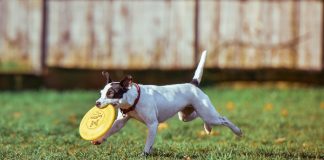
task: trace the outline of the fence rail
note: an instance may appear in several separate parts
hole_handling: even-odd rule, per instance
[[[214,1],[195,0],[183,1],[107,1],[27,0],[23,1],[13,0],[0,0],[0,72],[20,72],[41,73],[43,66],[69,68],[118,69],[184,69],[193,68],[199,55],[198,51],[205,49],[209,51],[207,67],[212,68],[230,68],[247,69],[270,68],[284,68],[300,70],[320,70],[324,69],[323,40],[323,19],[324,14],[322,1],[293,1],[289,0],[277,1],[228,1],[224,0]]]

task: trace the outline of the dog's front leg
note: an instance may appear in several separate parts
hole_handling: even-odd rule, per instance
[[[126,123],[129,119],[130,118],[127,114],[125,117],[120,117],[116,120],[115,120],[114,124],[113,124],[111,129],[107,132],[106,133],[105,135],[98,139],[90,142],[93,144],[98,145],[105,141],[106,139],[112,135],[117,132],[122,128],[124,127]]]
[[[156,121],[153,122],[149,124],[147,124],[148,130],[148,135],[147,137],[145,146],[143,155],[146,156],[151,153],[153,144],[154,144],[155,139],[157,131],[158,126],[158,122]]]

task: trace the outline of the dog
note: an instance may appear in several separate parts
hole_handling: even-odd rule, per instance
[[[105,135],[91,142],[96,145],[100,144],[110,136],[119,131],[124,127],[127,121],[131,118],[133,118],[145,124],[148,129],[148,134],[145,145],[143,155],[147,156],[152,152],[152,148],[156,136],[159,123],[163,122],[175,115],[177,113],[180,120],[186,122],[191,121],[200,116],[204,123],[204,127],[207,134],[211,132],[213,126],[222,125],[227,127],[238,136],[242,136],[242,131],[228,119],[220,115],[212,104],[209,98],[199,87],[202,77],[203,69],[208,51],[204,51],[197,67],[193,78],[190,83],[167,85],[163,86],[149,85],[144,85],[133,83],[132,76],[127,76],[119,82],[113,82],[107,72],[103,72],[103,75],[107,78],[107,83],[104,88],[100,91],[101,97],[96,102],[96,107],[101,108],[111,104],[118,109],[118,115],[110,130],[105,133]]]

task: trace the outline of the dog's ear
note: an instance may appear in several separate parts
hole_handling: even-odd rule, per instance
[[[120,81],[120,85],[125,89],[128,89],[132,83],[133,79],[131,75],[127,75],[124,79]]]
[[[108,72],[104,71],[102,71],[102,75],[105,77],[106,77],[107,80],[107,84],[112,82],[112,81]]]

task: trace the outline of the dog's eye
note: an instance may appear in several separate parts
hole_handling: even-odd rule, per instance
[[[108,91],[106,95],[108,97],[113,97],[114,94],[113,91]]]

